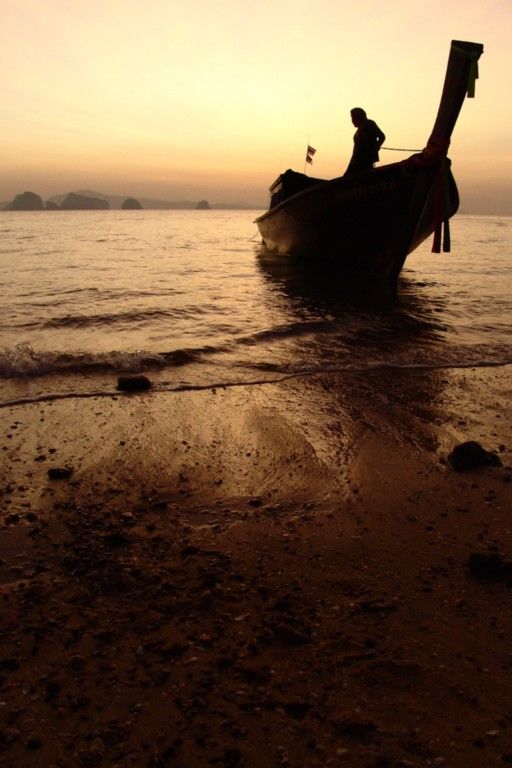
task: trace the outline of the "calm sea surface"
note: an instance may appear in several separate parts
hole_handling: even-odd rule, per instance
[[[144,371],[166,386],[191,387],[275,379],[284,374],[326,370],[365,369],[380,366],[469,366],[512,363],[512,218],[456,216],[452,221],[452,254],[431,255],[429,241],[408,257],[395,298],[341,286],[329,279],[278,263],[261,248],[255,224],[256,211],[109,211],[81,212],[0,213],[0,376],[5,402],[16,388],[38,386],[40,391],[94,389],[99,382],[113,381],[120,371]]]

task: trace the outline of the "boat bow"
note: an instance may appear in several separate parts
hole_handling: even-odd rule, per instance
[[[475,81],[478,76],[478,60],[483,51],[483,44],[452,40],[440,103],[432,132],[424,150],[401,162],[386,165],[370,171],[327,181],[313,178],[288,170],[270,186],[271,201],[268,211],[256,219],[264,244],[271,250],[283,255],[306,258],[322,266],[334,267],[340,271],[396,282],[407,255],[434,232],[433,251],[450,250],[449,218],[458,210],[459,198],[447,155],[452,133],[465,98],[474,96]]]

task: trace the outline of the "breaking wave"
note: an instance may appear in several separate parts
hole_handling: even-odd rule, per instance
[[[137,373],[190,366],[195,368],[208,360],[210,364],[200,377],[206,387],[214,384],[209,381],[213,368],[223,369],[226,381],[250,382],[255,373],[262,375],[298,376],[319,373],[361,371],[379,369],[431,369],[503,366],[512,364],[512,345],[494,345],[484,344],[469,346],[461,345],[427,349],[390,350],[388,354],[374,350],[370,354],[368,349],[336,348],[324,337],[327,350],[316,359],[277,359],[268,346],[264,345],[254,353],[246,354],[247,347],[252,347],[265,339],[266,334],[257,334],[250,337],[241,337],[235,342],[222,347],[208,346],[159,352],[145,350],[72,353],[36,350],[28,343],[20,344],[13,348],[0,350],[0,379],[17,379],[60,374]],[[286,337],[287,333],[278,333],[275,339]],[[197,370],[192,379],[197,382]]]
[[[130,352],[124,351],[71,353],[44,351],[37,351],[29,344],[20,344],[13,348],[0,351],[0,378],[18,378],[57,374],[115,371],[124,372],[139,372],[152,369],[161,369],[186,365],[200,360],[201,355],[208,352],[208,348],[194,350],[180,349],[163,353],[158,353],[141,350]]]

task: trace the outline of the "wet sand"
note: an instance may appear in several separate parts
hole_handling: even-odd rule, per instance
[[[510,582],[504,575],[472,574],[468,563],[472,552],[512,559],[512,442],[512,368],[325,374],[260,385],[189,392],[160,392],[44,401],[0,408],[0,582],[2,654],[0,660],[0,766],[150,766],[248,766],[347,766],[379,768],[434,765],[474,768],[512,764],[512,610]],[[473,439],[499,455],[503,465],[456,473],[445,460],[454,444]],[[71,470],[67,476],[49,479],[50,468]]]

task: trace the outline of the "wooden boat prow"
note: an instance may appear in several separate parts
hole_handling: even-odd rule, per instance
[[[363,173],[326,180],[312,178],[288,169],[270,185],[270,209],[256,220],[265,246],[279,255],[313,260],[322,268],[330,267],[345,273],[367,276],[380,280],[396,281],[408,254],[434,232],[434,250],[440,250],[442,238],[444,251],[450,248],[448,220],[458,209],[459,197],[447,155],[451,135],[466,94],[472,95],[477,61],[483,51],[482,44],[457,41],[452,41],[443,91],[435,124],[425,149],[402,161],[382,166]]]

